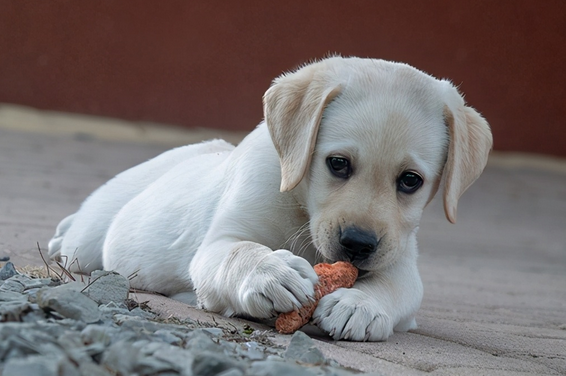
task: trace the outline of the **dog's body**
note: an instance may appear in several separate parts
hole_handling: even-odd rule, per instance
[[[131,282],[135,288],[156,291],[178,298],[195,290],[200,307],[225,314],[269,318],[277,312],[288,312],[312,299],[317,278],[311,265],[319,261],[349,260],[362,271],[353,289],[341,289],[321,299],[312,321],[336,339],[385,340],[394,331],[415,328],[414,316],[422,299],[422,286],[417,267],[416,234],[422,212],[444,179],[444,200],[447,217],[454,222],[458,197],[483,171],[492,142],[488,124],[472,109],[468,107],[450,82],[437,80],[407,65],[376,60],[332,57],[278,78],[264,96],[265,121],[235,148],[219,140],[174,149],[117,176],[90,196],[78,211],[61,222],[48,248],[52,257],[65,257],[73,270],[87,272],[104,267],[124,275],[137,274]]]

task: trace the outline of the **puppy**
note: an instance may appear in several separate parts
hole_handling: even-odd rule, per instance
[[[295,309],[313,299],[313,285],[318,281],[312,267],[315,262],[346,260],[358,267],[361,275],[352,289],[340,289],[320,300],[312,322],[335,339],[385,341],[395,330],[404,331],[417,327],[414,316],[420,305],[423,289],[417,266],[417,233],[422,212],[442,183],[446,219],[455,223],[458,198],[483,171],[493,141],[487,122],[469,106],[450,82],[436,79],[408,65],[372,59],[331,57],[277,78],[264,96],[264,121],[236,147],[218,140],[177,148],[122,173],[94,192],[82,205],[78,212],[62,220],[48,248],[51,258],[65,258],[73,271],[89,272],[103,267],[125,275],[136,274],[131,286],[187,300],[195,293],[199,307],[229,316],[238,315],[262,319]]]

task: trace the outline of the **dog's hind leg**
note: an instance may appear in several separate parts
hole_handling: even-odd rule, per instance
[[[48,256],[52,259],[57,261],[61,261],[61,252],[63,239],[67,231],[70,227],[73,221],[75,213],[64,218],[58,225],[55,233],[53,237],[48,244]]]
[[[78,211],[61,222],[53,238],[50,243],[49,254],[51,258],[60,259],[62,264],[71,272],[84,273],[88,274],[95,270],[103,268],[102,251],[107,232],[118,212],[129,202],[145,190],[158,179],[176,166],[200,155],[210,153],[221,153],[230,151],[235,147],[221,140],[213,140],[198,144],[185,146],[170,150],[154,158],[121,173],[93,192],[83,203]]]

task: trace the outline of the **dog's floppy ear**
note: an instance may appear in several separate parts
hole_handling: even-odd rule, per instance
[[[444,206],[446,217],[452,223],[456,222],[457,205],[460,197],[469,186],[479,177],[486,165],[489,152],[492,146],[492,136],[489,125],[483,117],[472,108],[464,105],[464,100],[451,84],[450,93],[444,111],[444,115],[449,135],[449,144],[447,158],[443,173],[444,181]]]
[[[332,85],[316,63],[315,65],[305,67],[294,73],[284,75],[276,79],[263,97],[265,118],[272,140],[279,155],[281,167],[281,192],[290,191],[300,183],[310,165],[324,108],[340,91],[339,85]]]

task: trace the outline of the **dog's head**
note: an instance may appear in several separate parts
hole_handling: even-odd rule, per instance
[[[408,65],[379,60],[332,57],[277,78],[264,97],[265,119],[281,162],[281,191],[293,191],[309,212],[311,234],[316,247],[329,261],[348,260],[363,270],[373,271],[391,264],[410,247],[414,247],[415,236],[423,209],[435,194],[442,180],[445,212],[448,220],[455,223],[457,203],[460,196],[478,177],[484,169],[492,142],[489,125],[474,109],[466,106],[462,97],[450,82],[436,79]]]

